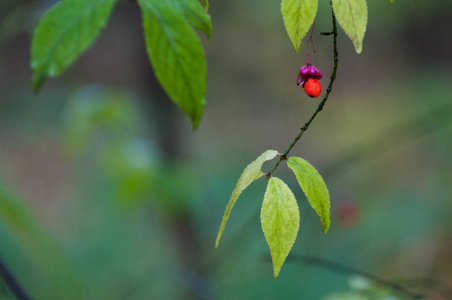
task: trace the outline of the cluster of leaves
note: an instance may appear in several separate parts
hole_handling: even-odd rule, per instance
[[[301,43],[309,29],[314,22],[316,16],[318,4],[318,0],[282,0],[281,9],[286,29],[295,51],[299,52]],[[357,53],[361,53],[364,35],[366,30],[367,22],[367,5],[366,0],[330,0],[333,7],[334,13],[339,23],[345,32],[352,41]]]
[[[300,216],[299,208],[297,202],[293,193],[287,185],[280,179],[276,177],[271,177],[268,182],[261,209],[261,222],[263,231],[271,253],[273,264],[273,277],[277,277],[296,239],[299,230]],[[326,234],[330,226],[330,198],[328,190],[324,181],[316,169],[304,159],[297,157],[290,157],[287,161],[287,165],[294,173],[301,188],[305,194],[310,204],[319,216],[323,226],[323,231]],[[273,159],[278,155],[278,151],[274,150],[267,150],[245,168],[238,181],[227,206],[223,218],[216,240],[216,247],[218,247],[220,239],[223,233],[233,207],[240,194],[254,181],[265,175],[261,170],[263,163]]]
[[[147,51],[157,78],[172,100],[184,110],[191,117],[194,128],[198,127],[202,114],[205,102],[204,98],[206,87],[206,65],[204,53],[201,42],[193,27],[201,30],[210,38],[212,31],[210,16],[207,14],[208,4],[207,0],[203,0],[202,4],[196,0],[138,0],[143,19],[143,25]],[[61,0],[48,11],[37,27],[33,37],[32,50],[33,87],[37,92],[48,77],[57,77],[78,58],[96,39],[106,24],[117,0]]]

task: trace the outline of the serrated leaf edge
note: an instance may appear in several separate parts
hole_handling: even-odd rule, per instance
[[[267,243],[270,249],[270,253],[272,258],[273,273],[273,277],[276,278],[279,276],[281,270],[284,263],[291,251],[298,235],[300,227],[300,212],[298,204],[295,197],[293,193],[284,181],[283,181],[277,177],[273,177],[269,179],[264,197],[264,200],[262,204],[261,211],[261,227],[265,237]],[[272,182],[275,184],[276,189],[278,189],[277,185],[276,184],[276,180],[278,180],[287,187],[288,191],[290,192],[293,197],[295,205],[296,205],[298,213],[298,217],[297,232],[288,252],[287,253],[284,258],[283,262],[280,267],[275,265],[275,262],[274,253],[273,253],[267,238],[267,236],[265,232],[262,219],[263,211],[263,207],[267,194],[267,192]]]
[[[297,157],[293,156],[288,159],[287,162],[288,167],[292,170],[298,182],[301,189],[305,195],[311,207],[315,210],[321,221],[324,235],[325,233],[326,235],[330,227],[331,222],[330,217],[330,212],[329,210],[331,206],[329,192],[325,182],[322,176],[321,175],[314,166],[307,161],[299,157]],[[326,189],[328,193],[328,211],[329,212],[325,213],[323,205],[321,205],[321,207],[323,214],[319,214],[315,208],[314,207],[311,200],[303,189],[300,181],[297,175],[294,170],[294,169],[288,164],[292,162],[292,163],[298,166],[297,162],[293,162],[294,158],[303,160],[307,163],[317,172],[319,176],[322,180],[325,185]],[[323,215],[327,214],[328,218],[329,219],[324,219]],[[312,182],[312,180],[308,177],[307,177],[310,182]]]

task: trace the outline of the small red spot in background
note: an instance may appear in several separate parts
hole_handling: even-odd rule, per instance
[[[360,217],[360,208],[358,205],[351,201],[343,201],[337,205],[334,211],[334,213],[340,226],[350,228],[356,226],[356,225],[359,221]]]

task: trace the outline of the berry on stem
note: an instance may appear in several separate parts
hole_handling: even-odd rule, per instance
[[[304,83],[304,89],[307,95],[313,98],[317,98],[320,95],[321,91],[321,84],[319,80],[315,78],[308,78]]]
[[[311,34],[309,38],[308,43],[307,63],[305,66],[301,67],[297,78],[297,85],[302,85],[306,93],[312,98],[316,98],[320,95],[321,91],[321,85],[319,80],[323,77],[322,72],[310,63],[310,46],[312,42],[312,33],[313,35],[315,20],[312,26]]]

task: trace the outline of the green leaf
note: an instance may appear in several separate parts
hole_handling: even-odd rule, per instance
[[[94,41],[107,22],[116,0],[63,0],[50,9],[40,22],[33,36],[31,53],[32,57],[31,64],[33,72],[33,88],[37,92],[48,77],[54,77],[59,75],[79,57]]]
[[[270,248],[273,265],[273,275],[275,279],[278,275],[296,239],[298,233],[300,220],[300,214],[297,202],[292,192],[284,182],[278,178],[274,177],[269,179],[261,211],[261,222],[263,231],[267,242]]]
[[[287,162],[288,166],[294,173],[301,188],[305,194],[310,204],[319,216],[322,223],[324,233],[327,233],[330,226],[330,196],[326,185],[323,179],[316,169],[307,161],[298,157],[290,157]]]
[[[188,23],[192,26],[203,31],[210,39],[212,32],[212,28],[210,15],[206,13],[206,12],[201,4],[198,0],[178,0],[173,2],[179,10],[185,17]]]
[[[388,1],[392,4],[394,4],[395,0],[390,0]]]
[[[251,183],[259,178],[265,174],[261,170],[263,163],[276,157],[279,153],[275,150],[268,150],[263,153],[254,161],[247,166],[242,173],[231,196],[226,208],[220,227],[216,240],[215,248],[217,248],[219,244],[220,239],[224,231],[227,221],[229,218],[232,209],[237,199],[240,195]]]
[[[202,4],[203,7],[206,12],[208,12],[209,8],[209,4],[208,0],[201,0]]]
[[[206,64],[204,56],[204,52],[199,38],[183,15],[179,13],[179,9],[173,2],[173,0],[140,0],[139,2],[143,17],[143,22],[147,51],[154,69],[156,76],[158,80],[172,100],[178,105],[191,117],[194,129],[198,127],[201,118],[205,103],[204,97],[206,89]]]
[[[345,32],[353,42],[355,49],[358,54],[362,52],[362,47],[363,39],[365,34],[367,23],[367,14],[368,16],[366,0],[332,0],[332,3],[335,15],[339,23]]]
[[[307,32],[313,23],[317,12],[318,0],[282,0],[281,7],[281,11],[283,16],[285,27],[294,48],[297,53],[300,48],[301,43]]]

